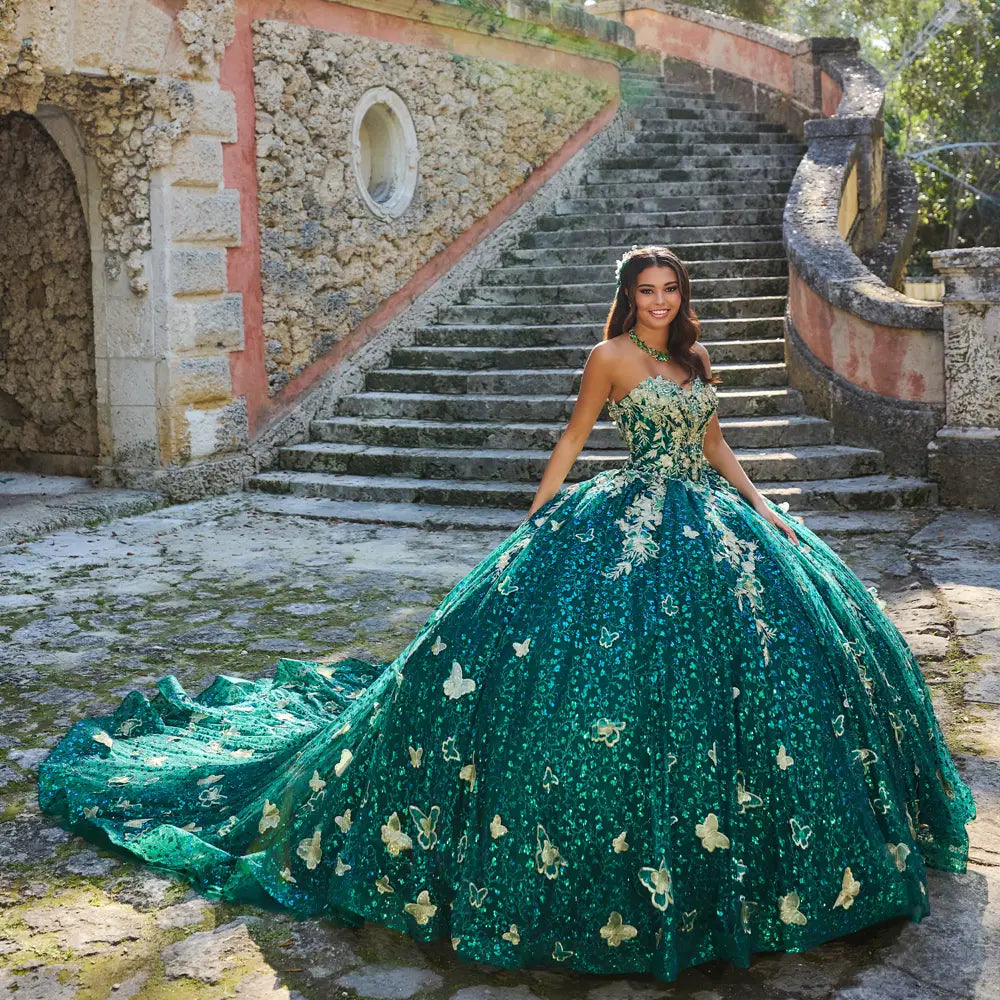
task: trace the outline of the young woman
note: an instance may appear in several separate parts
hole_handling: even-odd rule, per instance
[[[603,973],[647,973],[667,982],[688,966],[719,958],[746,968],[754,951],[800,951],[901,914],[918,921],[929,912],[925,868],[964,871],[975,804],[949,756],[916,658],[871,592],[816,534],[756,491],[721,436],[712,371],[691,308],[686,267],[665,247],[641,247],[623,256],[604,339],[589,355],[574,413],[546,468],[527,519],[457,584],[392,664],[376,665],[352,658],[329,666],[283,658],[272,680],[222,676],[195,698],[166,676],[152,700],[133,690],[113,715],[77,723],[39,767],[39,802],[85,836],[102,836],[226,899],[276,901],[295,912],[357,926],[366,918],[426,941],[446,937],[461,957],[507,967],[547,966]],[[559,489],[606,398],[631,455],[626,465]]]

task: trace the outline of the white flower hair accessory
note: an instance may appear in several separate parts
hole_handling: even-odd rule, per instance
[[[621,283],[621,274],[626,263],[633,255],[634,251],[639,250],[639,245],[634,244],[629,251],[628,251],[620,258],[616,262],[615,278],[616,282],[616,295]]]

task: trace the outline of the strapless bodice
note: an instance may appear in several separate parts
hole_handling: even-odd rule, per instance
[[[702,450],[704,436],[707,425],[718,405],[716,389],[696,375],[689,390],[663,375],[653,375],[644,379],[622,398],[607,404],[607,412],[618,428],[629,451],[628,467],[643,473],[657,473],[700,480],[709,466]]]

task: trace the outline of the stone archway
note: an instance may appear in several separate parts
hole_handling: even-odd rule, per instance
[[[0,116],[0,175],[6,180],[0,195],[0,335],[0,467],[56,474],[90,475],[99,455],[90,237],[73,170],[42,123],[32,115],[14,112]]]
[[[29,304],[43,312],[41,327],[53,327],[52,301],[85,303],[89,288],[89,386],[64,386],[64,370],[79,374],[83,364],[50,357],[50,398],[29,404],[43,382],[21,372],[0,383],[0,468],[13,464],[54,472],[89,473],[96,485],[161,489],[181,499],[240,484],[248,463],[246,402],[233,394],[230,354],[244,350],[242,295],[229,292],[228,251],[241,243],[240,190],[225,185],[223,145],[237,140],[236,100],[219,82],[219,61],[234,34],[234,6],[205,0],[131,0],[123,4],[97,5],[88,0],[0,0],[0,113],[34,125],[33,142],[62,153],[64,189],[76,188],[75,251],[63,246],[62,265],[75,260],[79,294],[46,288],[45,301],[21,289],[17,325],[26,328]],[[0,185],[0,242],[8,236],[7,212],[13,217],[11,185]],[[57,416],[57,401],[86,399],[93,417]],[[39,357],[53,348],[50,329],[27,341]],[[49,259],[33,246],[32,269]],[[11,297],[12,289],[0,283],[0,297]],[[0,176],[5,182],[11,169],[0,162]],[[67,427],[74,428],[73,447],[66,443]],[[51,442],[36,427],[46,422]],[[14,258],[9,281],[19,272]],[[7,332],[8,348],[18,339]]]

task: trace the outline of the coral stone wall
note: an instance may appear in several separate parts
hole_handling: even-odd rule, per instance
[[[28,456],[64,456],[46,467],[51,471],[86,473],[98,451],[90,255],[88,234],[72,171],[52,139],[37,121],[25,114],[0,115],[0,176],[5,180],[0,199],[0,454],[7,465],[31,465]]]
[[[418,47],[322,31],[263,19],[254,23],[256,128],[264,324],[269,391],[272,395],[359,324],[431,259],[518,186],[614,97],[611,85],[567,73],[545,71]],[[368,88],[389,87],[405,101],[416,130],[419,156],[417,188],[407,210],[394,220],[377,219],[365,204],[354,180],[351,146],[354,107]]]

